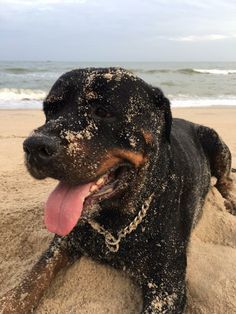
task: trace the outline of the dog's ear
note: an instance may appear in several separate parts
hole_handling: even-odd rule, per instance
[[[155,105],[164,112],[165,124],[165,134],[168,141],[170,141],[170,137],[172,122],[172,116],[170,106],[170,101],[164,95],[162,91],[158,88],[156,88],[152,87],[153,93],[154,93],[154,97]]]

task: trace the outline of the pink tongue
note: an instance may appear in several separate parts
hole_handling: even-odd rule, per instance
[[[44,221],[47,228],[50,232],[55,233],[61,236],[64,236],[71,232],[71,231],[77,223],[80,217],[82,212],[84,199],[88,196],[90,188],[93,183],[90,183],[74,187],[71,187],[63,183],[59,183],[49,196],[49,197],[45,205],[44,216]]]

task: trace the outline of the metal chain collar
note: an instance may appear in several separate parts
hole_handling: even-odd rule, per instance
[[[147,211],[149,208],[154,195],[154,193],[152,193],[147,200],[143,204],[141,209],[135,217],[133,221],[127,226],[121,229],[117,234],[117,238],[114,236],[102,226],[97,222],[91,219],[87,221],[95,231],[104,236],[105,240],[105,243],[108,249],[112,252],[116,252],[119,250],[120,244],[121,239],[126,237],[129,234],[136,229],[146,215]]]

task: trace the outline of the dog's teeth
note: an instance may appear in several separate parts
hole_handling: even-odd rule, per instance
[[[96,194],[97,196],[101,196],[105,194],[110,193],[113,191],[113,188],[110,188],[104,191],[102,191]]]
[[[90,191],[91,192],[93,192],[97,190],[98,188],[99,187],[95,184],[91,186]]]
[[[105,180],[104,177],[101,177],[101,179],[100,177],[96,183],[98,185],[99,185],[103,184]]]
[[[111,188],[107,190],[106,193],[109,193],[113,191],[113,188]]]

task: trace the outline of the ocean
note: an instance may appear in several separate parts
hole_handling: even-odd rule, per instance
[[[119,62],[115,63],[89,62],[56,62],[52,61],[40,62],[30,62],[2,61],[0,64],[0,109],[19,109],[42,108],[42,102],[52,85],[61,74],[73,69],[87,67],[98,67],[121,66],[133,72],[147,82],[162,89],[164,93],[171,101],[173,107],[226,106],[236,105],[236,62],[226,62],[212,63],[208,62],[190,63],[178,63],[170,62],[166,63],[150,62]]]

